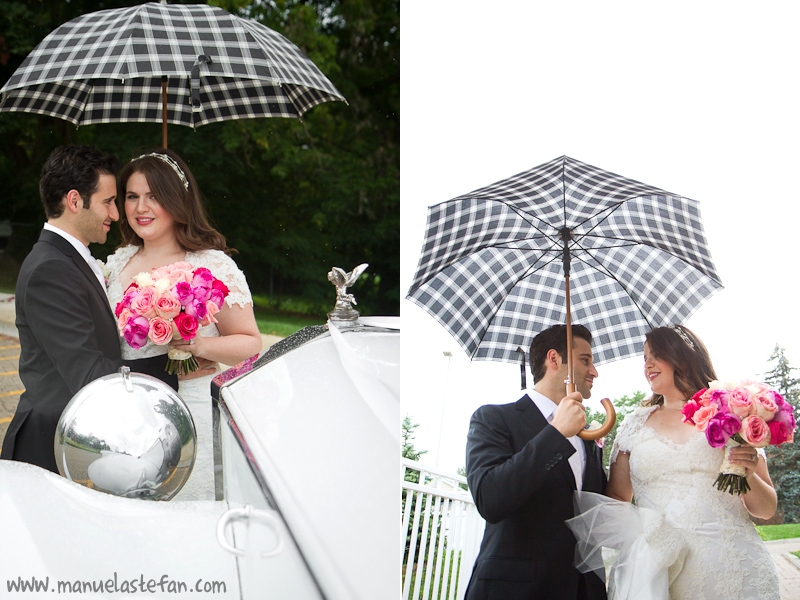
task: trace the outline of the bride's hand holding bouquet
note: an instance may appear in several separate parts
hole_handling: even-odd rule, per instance
[[[777,392],[764,383],[748,381],[729,383],[714,381],[705,389],[700,390],[683,408],[684,422],[694,425],[700,431],[705,432],[709,445],[716,448],[728,448],[720,470],[720,474],[715,483],[718,489],[737,494],[746,493],[750,488],[746,478],[758,463],[747,465],[747,460],[752,454],[736,448],[744,444],[756,448],[762,448],[768,445],[779,445],[786,442],[793,443],[796,424],[793,407]]]

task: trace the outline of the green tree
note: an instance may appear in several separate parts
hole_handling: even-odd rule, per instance
[[[348,100],[314,106],[301,120],[276,118],[228,121],[196,129],[170,126],[169,145],[187,161],[205,195],[214,224],[239,252],[235,257],[253,291],[269,297],[279,309],[293,306],[281,300],[288,295],[304,299],[321,318],[333,307],[334,291],[326,275],[333,265],[348,270],[365,261],[371,265],[353,289],[361,314],[399,314],[399,0],[277,0],[271,1],[217,0],[213,3],[242,17],[255,19],[285,35],[310,57]],[[42,164],[54,147],[69,142],[90,143],[125,160],[160,143],[160,123],[96,124],[78,128],[60,119],[21,113],[1,113],[0,122],[0,221],[10,219],[15,229],[4,256],[22,261],[37,237],[44,215],[38,197],[38,178]],[[0,87],[30,52],[53,28],[83,13],[141,3],[137,0],[38,0],[35,7],[28,1],[0,0]],[[107,244],[92,251],[102,259],[120,242],[114,229]]]
[[[787,443],[780,446],[769,445],[765,448],[768,459],[770,476],[776,489],[778,500],[777,514],[783,523],[795,523],[800,522],[800,447],[795,443]],[[798,369],[791,366],[783,348],[776,345],[768,361],[775,361],[775,366],[765,374],[765,381],[781,394],[787,402],[793,406],[797,416],[797,410],[800,406],[800,378],[793,377],[793,372]]]
[[[403,440],[401,453],[402,457],[419,462],[421,456],[427,453],[427,450],[417,450],[414,445],[415,429],[420,425],[417,423],[413,423],[408,414],[403,418],[402,425],[402,440]],[[410,470],[405,474],[405,480],[414,483],[419,483],[419,472]]]
[[[637,391],[631,396],[625,395],[620,398],[611,400],[616,412],[616,421],[613,427],[607,436],[603,439],[603,462],[604,466],[608,471],[611,451],[619,427],[625,416],[634,410],[646,397],[645,393],[641,391]],[[587,422],[595,420],[601,423],[605,422],[606,416],[604,412],[595,411],[590,408],[586,408]]]

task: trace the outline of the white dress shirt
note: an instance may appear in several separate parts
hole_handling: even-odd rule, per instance
[[[46,222],[43,228],[59,235],[71,244],[81,255],[92,270],[100,283],[104,291],[106,289],[105,277],[96,260],[92,255],[87,246],[70,234]]]
[[[585,450],[583,440],[575,435],[566,439],[576,448],[576,452],[569,457],[568,461],[575,477],[577,491],[582,489],[582,474],[585,468],[586,461]],[[551,423],[557,406],[552,400],[540,393],[532,389],[528,389],[527,393],[547,421]]]

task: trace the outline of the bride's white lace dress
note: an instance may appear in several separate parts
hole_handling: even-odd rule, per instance
[[[639,539],[628,547],[628,554],[620,571],[610,575],[610,589],[618,597],[630,597],[634,592],[628,579],[640,579],[635,597],[666,598],[666,586],[670,600],[780,600],[778,580],[772,559],[750,520],[740,497],[716,489],[713,484],[718,475],[724,449],[713,449],[700,431],[685,444],[677,444],[659,434],[645,423],[656,407],[636,408],[619,428],[611,458],[612,465],[619,452],[628,452],[635,507],[603,498],[593,517],[595,528],[599,521],[615,512],[636,515],[638,531]],[[657,565],[663,566],[660,583],[661,591],[654,589],[643,597],[641,577],[649,570],[654,575]],[[617,535],[609,529],[606,538]],[[626,526],[614,525],[615,530]]]
[[[191,411],[197,433],[197,451],[195,463],[189,479],[174,500],[215,500],[212,405],[210,391],[211,381],[215,374],[207,376],[180,382],[178,392]],[[187,252],[184,261],[196,268],[205,267],[228,287],[230,292],[226,299],[226,304],[244,306],[253,301],[244,275],[229,256],[218,250],[204,250],[196,252]],[[122,300],[124,293],[120,279],[120,273],[140,248],[130,245],[119,249],[107,259],[106,268],[108,277],[107,290],[112,309]],[[121,338],[122,359],[135,359],[155,356],[167,353],[167,346],[158,346],[149,341],[138,350],[132,348]],[[205,337],[219,337],[217,325],[211,324],[198,330],[198,335]]]

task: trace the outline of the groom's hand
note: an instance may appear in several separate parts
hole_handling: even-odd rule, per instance
[[[573,392],[564,397],[560,402],[554,414],[552,425],[566,438],[572,437],[584,429],[586,422],[585,409],[582,403],[583,398],[579,392]]]

